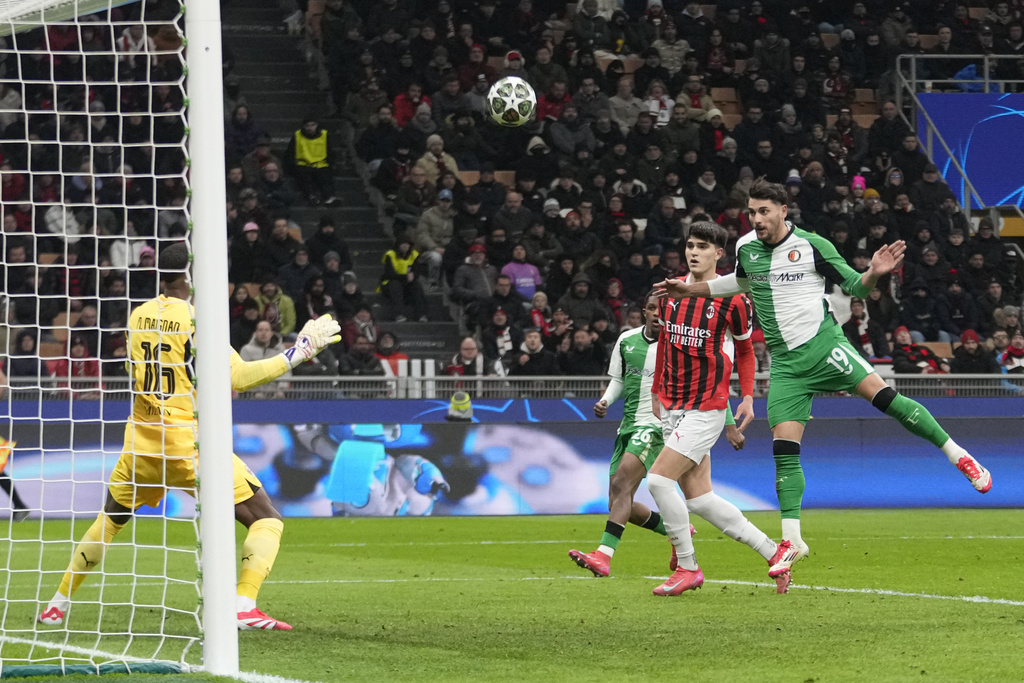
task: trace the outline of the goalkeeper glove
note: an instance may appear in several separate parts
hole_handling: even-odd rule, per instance
[[[295,344],[284,352],[285,360],[292,369],[315,356],[326,347],[341,340],[340,331],[340,325],[328,314],[314,320],[309,320],[298,334]]]

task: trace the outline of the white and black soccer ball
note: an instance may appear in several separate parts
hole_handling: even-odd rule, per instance
[[[532,86],[520,77],[510,76],[498,80],[491,88],[488,94],[488,104],[491,117],[502,126],[515,127],[523,125],[532,119],[536,112],[537,106],[537,96]]]

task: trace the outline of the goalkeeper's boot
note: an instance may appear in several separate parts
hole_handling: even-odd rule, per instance
[[[270,617],[257,608],[254,608],[248,611],[237,613],[237,621],[239,630],[292,630],[292,626],[282,621],[279,621]]]
[[[705,578],[699,567],[695,570],[689,570],[681,568],[677,568],[674,572],[664,583],[652,590],[653,594],[657,596],[677,596],[688,590],[697,590],[703,585]]]
[[[776,552],[771,559],[768,560],[770,566],[769,571],[769,577],[776,579],[785,573],[789,572],[791,568],[795,563],[809,554],[809,548],[804,542],[797,545],[788,540],[783,540],[777,546]]]
[[[6,468],[8,461],[13,449],[16,445],[17,441],[10,440],[0,437],[0,472],[3,472]]]
[[[54,606],[50,606],[38,617],[37,621],[41,624],[49,626],[58,626],[63,623],[65,612]]]
[[[672,546],[671,555],[669,565],[669,569],[674,572],[678,567],[678,562],[675,548],[676,547]],[[695,528],[691,523],[689,526],[691,538],[695,535]]]
[[[607,577],[610,573],[610,557],[599,551],[595,551],[591,553],[583,553],[577,550],[569,550],[569,556],[578,566],[591,571],[596,577]]]
[[[974,488],[982,494],[986,493],[992,488],[992,478],[988,470],[979,464],[976,459],[968,454],[964,454],[957,462],[957,469],[963,473],[969,480]]]

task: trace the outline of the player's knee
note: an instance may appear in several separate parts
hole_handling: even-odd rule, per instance
[[[676,486],[676,481],[668,477],[654,473],[649,473],[647,477],[647,485],[649,490],[662,490],[660,489],[674,490]]]
[[[875,394],[871,401],[872,405],[877,409],[885,414],[891,404],[896,398],[898,394],[891,386],[886,386]]]

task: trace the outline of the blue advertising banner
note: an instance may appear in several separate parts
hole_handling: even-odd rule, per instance
[[[477,423],[239,422],[234,426],[234,449],[259,478],[275,504],[285,516],[499,515],[596,513],[607,511],[608,463],[617,425],[614,420],[565,422]],[[951,435],[971,450],[994,475],[993,490],[982,497],[934,446],[909,434],[890,419],[814,419],[808,426],[801,451],[808,483],[803,505],[809,508],[974,507],[1024,507],[1024,462],[1018,447],[1024,440],[1024,421],[1014,418],[945,420]],[[121,453],[120,430],[92,424],[59,423],[48,426],[44,436],[33,425],[15,425],[12,435],[19,443],[7,470],[36,516],[61,517],[96,512],[102,505],[106,480]],[[714,485],[719,494],[746,510],[776,509],[771,436],[763,420],[748,427],[746,449],[735,453],[722,438],[712,451]],[[172,491],[159,509],[142,508],[140,514],[190,515],[195,501],[184,491]],[[644,486],[637,499],[652,504]]]
[[[986,206],[1006,204],[1022,204],[1024,200],[1024,168],[1020,165],[1018,141],[1024,139],[1024,94],[982,94],[924,93],[919,95],[921,102],[955,157],[964,169]],[[933,159],[958,199],[963,205],[965,189],[962,179],[942,146],[936,142],[933,147]],[[917,131],[922,141],[926,139],[927,124],[920,116]]]

